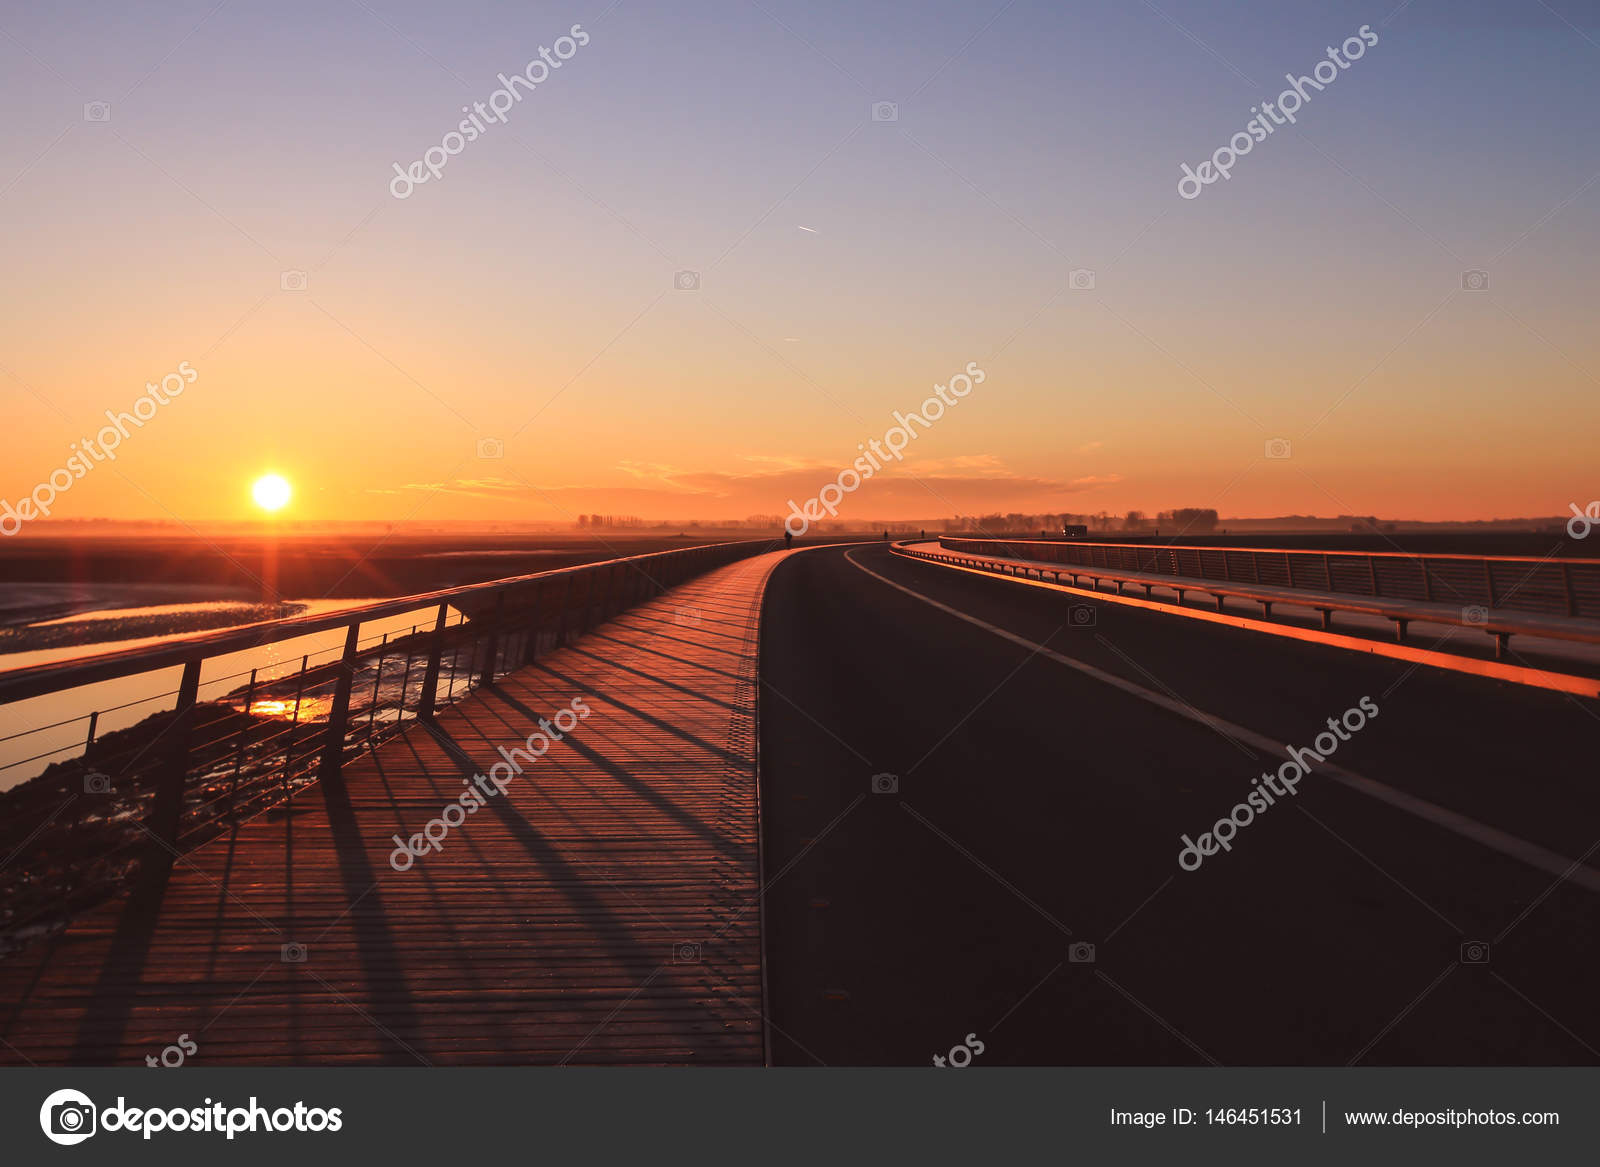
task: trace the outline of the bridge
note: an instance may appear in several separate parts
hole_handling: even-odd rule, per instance
[[[180,1052],[208,1064],[926,1064],[977,1036],[984,1064],[1562,1064],[1600,1061],[1600,1017],[1586,982],[1600,952],[1591,922],[1600,888],[1600,793],[1592,779],[1597,708],[1589,562],[1365,567],[1378,589],[1410,569],[1431,594],[1355,590],[1347,562],[1274,578],[1242,548],[1224,555],[1225,579],[1200,560],[1099,559],[1085,546],[951,540],[776,550],[762,541],[631,557],[0,674],[0,701],[49,703],[68,693],[111,693],[121,704],[31,727],[24,763],[53,763],[0,876],[14,950],[0,960],[0,1062],[138,1065]],[[234,667],[261,645],[279,646],[282,668]],[[1463,589],[1486,579],[1496,601]]]

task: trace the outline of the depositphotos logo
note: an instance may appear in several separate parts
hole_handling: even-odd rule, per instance
[[[1180,836],[1183,845],[1178,858],[1180,868],[1186,872],[1198,871],[1208,857],[1223,851],[1231,851],[1239,831],[1249,826],[1278,802],[1298,794],[1297,786],[1313,771],[1313,763],[1321,764],[1380,712],[1371,696],[1363,696],[1357,706],[1347,709],[1340,719],[1329,718],[1326,723],[1330,732],[1319,733],[1313,741],[1313,748],[1288,748],[1288,759],[1274,772],[1269,770],[1252,780],[1246,798],[1217,820],[1212,829],[1193,841],[1187,834]]]
[[[341,1108],[309,1108],[302,1102],[270,1110],[260,1105],[253,1095],[248,1106],[230,1107],[207,1098],[203,1106],[191,1108],[129,1107],[120,1095],[115,1106],[98,1111],[92,1100],[79,1091],[64,1088],[49,1095],[40,1108],[40,1124],[45,1136],[58,1145],[75,1145],[99,1133],[140,1132],[145,1140],[162,1131],[223,1134],[230,1141],[239,1133],[308,1132],[339,1132],[342,1128]]]

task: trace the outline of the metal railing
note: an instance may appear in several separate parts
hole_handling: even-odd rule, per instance
[[[1094,569],[1343,594],[1389,600],[1405,600],[1553,616],[1600,618],[1600,560],[1365,552],[980,539],[940,537],[939,544],[947,550]]]
[[[430,721],[440,709],[620,612],[706,570],[773,548],[766,539],[651,553],[371,603],[330,613],[282,619],[131,649],[0,673],[0,706],[26,701],[52,711],[48,720],[0,739],[8,758],[0,773],[45,769],[7,793],[8,813],[0,828],[0,898],[0,932],[104,898],[141,870],[156,867],[316,781],[338,782],[344,762],[417,720]],[[134,698],[97,707],[94,696],[130,678]],[[76,700],[74,690],[85,690],[80,712],[56,717]],[[288,659],[260,663],[265,646]]]

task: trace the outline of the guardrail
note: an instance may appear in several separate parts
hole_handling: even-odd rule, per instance
[[[932,553],[899,542],[892,547],[894,554],[1005,576],[1063,583],[1063,576],[1079,589],[1087,578],[1090,591],[1099,592],[1102,581],[1114,583],[1119,597],[1126,586],[1143,587],[1147,603],[1157,588],[1176,593],[1176,606],[1183,607],[1186,592],[1195,591],[1213,596],[1218,613],[1225,611],[1225,599],[1242,599],[1260,605],[1262,620],[1270,619],[1274,605],[1305,608],[1320,613],[1323,633],[1332,631],[1334,612],[1377,616],[1393,622],[1397,641],[1405,644],[1410,623],[1433,623],[1475,629],[1494,637],[1497,660],[1507,657],[1510,637],[1517,635],[1588,644],[1600,644],[1600,621],[1584,618],[1490,609],[1482,605],[1458,606],[1447,602],[1354,595],[1245,582],[1240,583],[1070,563],[1052,563],[1034,558],[992,557],[994,551],[978,552],[943,547]],[[971,540],[951,540],[964,543],[983,543],[992,548],[1030,547],[1034,544]]]
[[[1600,618],[1600,560],[1412,554],[1403,552],[1354,552],[1133,544],[940,538],[940,546],[952,551],[1053,563],[1111,573],[1117,571],[1353,595],[1579,618]]]
[[[172,858],[241,819],[289,798],[310,782],[339,782],[343,761],[417,720],[430,721],[441,708],[620,612],[706,570],[773,548],[766,539],[645,554],[377,602],[329,613],[283,619],[116,652],[0,673],[0,706],[36,699],[49,708],[68,703],[71,690],[117,679],[150,677],[152,693],[30,727],[0,740],[16,758],[0,772],[48,763],[43,773],[8,793],[9,812],[0,827],[0,852],[22,859],[0,869],[0,930],[8,931],[49,911],[93,902],[143,869],[170,867]],[[341,629],[342,644],[290,654],[289,662],[202,677],[208,662]],[[104,733],[101,721],[114,715],[126,727]]]

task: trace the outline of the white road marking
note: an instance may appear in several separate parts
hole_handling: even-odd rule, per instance
[[[1542,847],[1332,763],[1323,762],[1313,771],[1343,786],[1549,874],[1568,880],[1588,891],[1600,893],[1600,872]],[[1222,731],[1271,755],[1281,755],[1286,747],[1267,736],[1201,710],[1055,651],[910,589],[857,562],[852,551],[843,557],[858,569],[888,586],[977,627],[1192,722]]]

